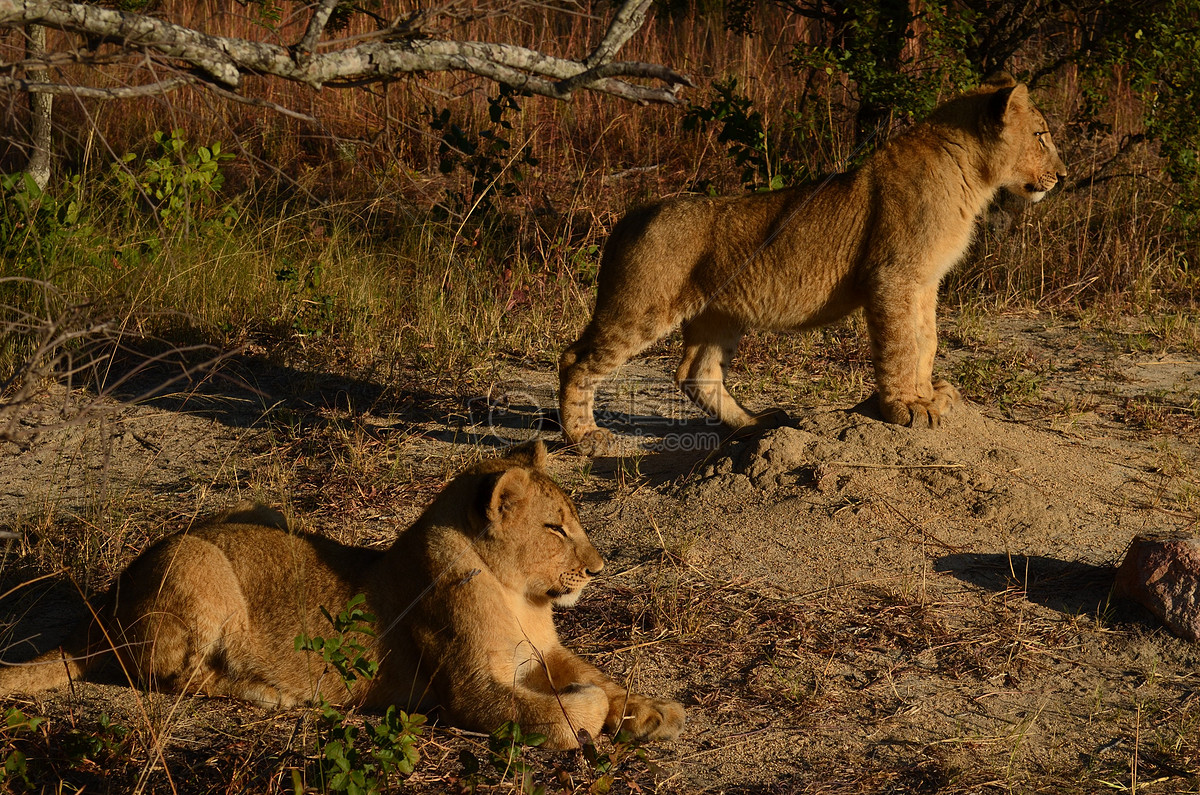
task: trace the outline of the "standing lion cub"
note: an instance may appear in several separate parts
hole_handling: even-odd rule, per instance
[[[962,258],[972,238],[975,221],[1001,188],[1037,202],[1066,175],[1042,114],[1032,105],[1026,86],[1005,75],[938,107],[926,121],[885,145],[856,170],[789,189],[730,198],[678,197],[633,210],[615,226],[603,253],[594,316],[579,338],[560,358],[560,418],[566,439],[588,453],[606,448],[612,435],[595,424],[592,405],[597,384],[622,364],[682,323],[684,354],[674,378],[690,399],[731,428],[777,425],[787,417],[779,410],[751,416],[724,387],[724,372],[743,334],[751,329],[798,330],[830,323],[861,307],[865,309],[882,417],[889,422],[918,427],[933,426],[962,399],[952,384],[932,378],[936,341],[936,300],[940,280]]]
[[[580,729],[592,734],[624,728],[643,739],[674,739],[686,719],[681,704],[633,694],[560,645],[551,606],[571,606],[605,563],[583,532],[573,503],[545,472],[546,450],[540,441],[513,448],[506,456],[481,461],[456,478],[387,551],[344,546],[328,539],[293,531],[278,512],[249,502],[153,545],[130,565],[96,610],[100,622],[85,622],[66,646],[23,665],[0,668],[0,695],[52,688],[80,676],[115,646],[125,670],[151,686],[286,705],[312,701],[320,691],[331,703],[427,710],[439,705],[448,722],[487,733],[509,720],[548,736],[547,748],[576,747]],[[324,636],[332,630],[320,607],[336,613],[358,594],[366,594],[366,607],[376,616],[375,637],[366,639],[366,656],[380,664],[374,680],[359,679],[349,693],[336,675],[326,675],[317,656],[294,649],[297,635]]]

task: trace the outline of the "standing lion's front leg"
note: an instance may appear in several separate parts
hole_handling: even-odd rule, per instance
[[[928,398],[941,415],[947,414],[962,403],[962,396],[955,386],[943,379],[934,380],[932,376],[936,354],[938,348],[936,311],[937,307],[938,286],[936,284],[923,290],[918,295],[918,313],[917,340],[919,355],[917,378],[918,390],[922,396]]]
[[[937,348],[936,327],[937,284],[915,287],[906,285],[875,286],[865,307],[882,418],[887,422],[919,428],[934,427],[961,401],[958,391],[946,381],[932,381],[933,363]]]

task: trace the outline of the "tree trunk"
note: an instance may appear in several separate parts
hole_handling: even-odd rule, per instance
[[[51,142],[51,121],[53,97],[51,93],[38,93],[31,92],[29,96],[31,123],[31,152],[26,170],[40,189],[45,189],[49,182],[51,170],[50,154]],[[27,30],[26,58],[31,61],[45,58],[47,29],[44,25],[29,25]],[[43,66],[26,68],[26,76],[32,82],[47,82],[47,71]]]

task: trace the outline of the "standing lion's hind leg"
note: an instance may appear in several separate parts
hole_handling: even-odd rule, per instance
[[[684,394],[706,413],[719,419],[723,424],[732,429],[742,428],[753,424],[754,418],[733,398],[724,385],[724,370],[723,363],[728,359],[721,345],[709,343],[685,344],[684,355],[676,372],[675,381]]]
[[[586,455],[595,455],[603,452],[612,445],[612,432],[595,425],[595,390],[602,380],[669,331],[672,324],[658,324],[607,322],[602,325],[593,320],[579,340],[565,350],[560,359],[560,423],[566,440]]]
[[[600,379],[589,372],[588,363],[591,352],[586,336],[565,350],[559,360],[559,422],[567,442],[579,445],[588,437],[599,432],[594,420],[594,390]]]
[[[712,321],[702,316],[683,327],[685,350],[675,377],[680,389],[705,412],[716,417],[727,427],[734,430],[753,427],[773,427],[786,422],[786,414],[776,410],[754,415],[748,412],[729,392],[725,385],[725,374],[742,334],[740,330],[723,329],[720,321]]]

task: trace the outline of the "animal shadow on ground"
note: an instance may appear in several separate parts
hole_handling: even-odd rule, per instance
[[[24,662],[63,643],[71,631],[89,612],[79,588],[65,576],[39,576],[26,570],[0,570],[0,661],[7,663]]]
[[[483,391],[465,392],[452,385],[442,388],[437,380],[408,385],[404,369],[385,363],[347,375],[297,368],[273,361],[269,356],[244,351],[218,352],[216,345],[150,340],[142,347],[127,342],[105,362],[103,377],[95,376],[90,392],[116,400],[207,418],[231,428],[267,427],[279,421],[295,429],[315,433],[353,417],[371,415],[370,432],[381,436],[402,433],[450,444],[498,448],[540,436],[555,450],[563,450],[555,390],[545,384],[524,384],[519,378],[494,382]],[[670,483],[730,451],[732,445],[770,430],[746,430],[732,433],[712,417],[676,415],[669,405],[631,405],[636,398],[627,395],[626,404],[599,411],[599,424],[616,432],[617,448],[594,459],[589,472],[610,479],[633,477],[654,486]],[[873,396],[847,411],[879,420],[878,406]]]
[[[371,415],[381,421],[371,423],[377,433],[415,433],[428,438],[453,443],[499,447],[528,438],[529,430],[537,431],[545,413],[537,406],[511,411],[503,401],[492,396],[465,396],[420,385],[407,385],[404,370],[387,365],[365,368],[355,375],[343,375],[282,365],[263,355],[240,351],[218,353],[213,345],[167,346],[161,341],[149,341],[144,349],[127,344],[104,361],[103,372],[94,374],[87,390],[94,400],[98,395],[122,403],[135,403],[210,419],[232,428],[267,427],[276,420],[317,430],[341,421],[346,416]]]
[[[593,474],[608,479],[630,478],[657,487],[675,482],[698,471],[706,464],[739,449],[739,444],[767,432],[771,429],[744,430],[732,432],[718,423],[702,418],[683,420],[666,420],[661,416],[608,413],[599,423],[599,427],[615,431],[614,448],[591,458],[589,471]],[[549,444],[553,451],[571,450],[571,446],[562,439],[556,411],[552,421],[545,425],[552,440]]]
[[[335,408],[356,412],[371,411],[384,415],[409,413],[423,405],[443,406],[448,398],[424,390],[385,386],[374,378],[373,369],[360,376],[340,376],[278,364],[266,356],[236,351],[213,356],[207,345],[199,355],[180,348],[164,353],[128,348],[107,361],[104,377],[92,389],[122,402],[143,403],[161,409],[204,416],[231,427],[248,427],[258,424],[274,410],[285,409],[296,411]]]
[[[1069,615],[1102,615],[1109,620],[1155,627],[1160,625],[1144,608],[1113,594],[1115,568],[1110,565],[1099,565],[1040,556],[1013,555],[1000,553],[955,553],[940,557],[933,563],[936,571],[948,573],[965,582],[993,591],[1020,589],[1029,601]]]

